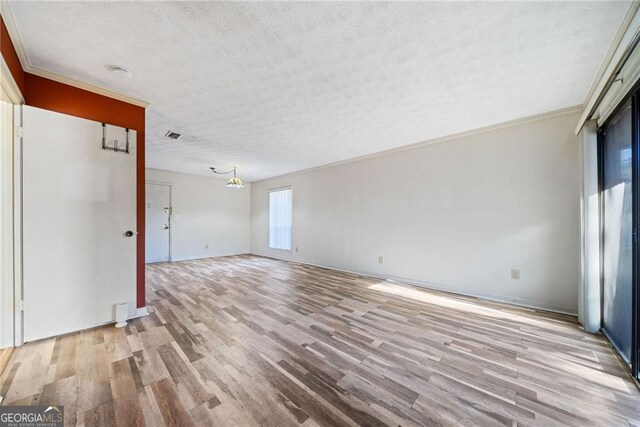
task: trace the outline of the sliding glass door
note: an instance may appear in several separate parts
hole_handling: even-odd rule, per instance
[[[639,306],[638,274],[640,263],[640,251],[638,251],[638,228],[640,224],[640,187],[639,183],[640,127],[640,91],[636,88],[618,107],[598,131],[600,203],[601,215],[601,254],[602,318],[601,329],[617,352],[623,362],[636,379],[639,374],[640,311]]]
[[[602,244],[602,262],[603,272],[602,295],[602,329],[628,366],[631,367],[633,338],[633,303],[634,261],[633,234],[634,230],[633,209],[634,188],[633,175],[633,112],[631,99],[628,99],[601,130],[601,160]]]

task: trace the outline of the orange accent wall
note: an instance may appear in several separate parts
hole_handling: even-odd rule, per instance
[[[0,52],[5,60],[24,98],[27,105],[122,127],[126,127],[137,131],[136,206],[137,247],[136,251],[137,307],[145,307],[145,108],[134,105],[25,72],[22,67],[4,23],[0,16]]]
[[[24,73],[15,49],[5,25],[5,23],[0,15],[0,51],[19,89],[24,97],[25,90]]]

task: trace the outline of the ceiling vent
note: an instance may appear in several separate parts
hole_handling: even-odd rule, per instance
[[[163,136],[166,138],[173,140],[178,140],[181,136],[182,135],[178,133],[173,131],[167,131],[167,133]]]

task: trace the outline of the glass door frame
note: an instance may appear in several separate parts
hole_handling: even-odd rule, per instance
[[[609,117],[597,130],[598,177],[599,197],[600,269],[600,291],[601,325],[600,330],[616,353],[623,365],[637,382],[640,378],[640,353],[639,349],[640,319],[640,293],[638,284],[640,264],[640,252],[638,248],[638,231],[640,224],[640,82],[633,87],[628,95],[621,100],[619,104]],[[630,366],[626,363],[609,337],[603,326],[604,316],[604,220],[604,199],[603,195],[604,189],[604,130],[621,110],[629,99],[631,99],[632,115],[632,211],[632,312],[632,320]]]

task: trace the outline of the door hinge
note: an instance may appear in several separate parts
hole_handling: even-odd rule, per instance
[[[19,126],[21,127],[16,127],[15,132],[17,137],[22,138],[23,136],[23,127]]]
[[[18,300],[17,302],[16,300],[15,307],[16,311],[20,312],[24,311],[24,301],[22,300]]]

